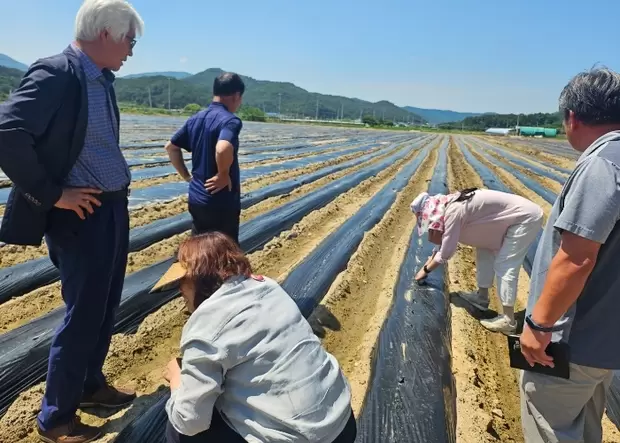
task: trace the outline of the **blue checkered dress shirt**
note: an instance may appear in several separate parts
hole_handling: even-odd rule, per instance
[[[109,91],[113,88],[114,75],[110,72],[102,72],[89,57],[78,48],[73,46],[74,50],[80,59],[87,83],[88,103],[88,121],[84,147],[74,166],[67,177],[65,184],[72,187],[90,187],[109,192],[121,190],[129,185],[131,176],[127,163],[120,149],[118,139],[119,128],[115,115]]]

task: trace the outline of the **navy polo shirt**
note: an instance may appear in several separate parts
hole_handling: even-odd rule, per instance
[[[242,121],[227,109],[223,104],[213,101],[207,109],[199,112],[188,119],[181,129],[172,137],[171,142],[175,145],[192,153],[192,180],[189,186],[189,204],[207,205],[223,209],[240,209],[240,173],[238,159],[239,135],[242,128]],[[232,191],[225,188],[214,194],[206,190],[204,186],[206,180],[217,174],[216,153],[216,145],[219,140],[226,140],[234,146],[234,159],[229,171],[232,185]]]

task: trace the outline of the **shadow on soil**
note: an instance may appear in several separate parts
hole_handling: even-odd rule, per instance
[[[160,398],[169,391],[162,385],[159,389],[151,394],[139,396],[127,408],[114,409],[92,408],[84,408],[82,412],[103,419],[108,419],[118,414],[125,409],[125,413],[105,423],[102,429],[104,435],[109,433],[120,432],[127,424],[146,411],[151,406],[157,402]]]
[[[324,338],[326,335],[326,329],[333,331],[339,331],[341,328],[341,324],[337,318],[330,312],[328,308],[322,305],[318,305],[308,320],[315,334],[320,338]]]
[[[498,312],[492,309],[482,310],[468,302],[466,299],[462,298],[460,292],[451,292],[450,297],[451,303],[455,306],[465,309],[472,317],[479,321],[481,320],[495,318],[498,314]],[[517,334],[521,333],[523,327],[525,315],[525,310],[523,310],[515,313],[515,318],[517,321]]]

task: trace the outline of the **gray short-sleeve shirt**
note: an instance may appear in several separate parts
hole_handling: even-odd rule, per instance
[[[564,326],[562,330],[553,334],[553,341],[566,341],[571,347],[571,362],[586,366],[609,369],[620,369],[620,317],[620,234],[620,136],[620,130],[605,135],[592,144],[580,158],[573,172],[566,182],[553,207],[537,249],[532,271],[527,313],[530,314],[543,289],[549,266],[560,245],[562,232],[567,231],[602,244],[595,267],[577,301],[556,324]]]

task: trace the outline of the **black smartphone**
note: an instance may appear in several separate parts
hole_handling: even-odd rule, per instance
[[[553,358],[554,364],[553,368],[536,363],[532,368],[521,352],[520,340],[520,336],[514,335],[507,335],[508,340],[510,364],[512,368],[524,370],[566,379],[570,379],[570,348],[568,344],[563,342],[551,342],[548,346],[545,352]]]

